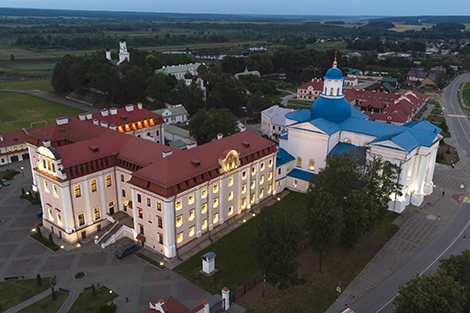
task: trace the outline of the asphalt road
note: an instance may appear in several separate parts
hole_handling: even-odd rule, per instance
[[[464,234],[470,234],[470,205],[459,203],[455,213],[435,237],[417,253],[391,275],[374,288],[352,304],[350,307],[354,312],[361,313],[377,312],[384,313],[394,312],[394,307],[392,302],[398,290],[398,287],[403,284],[416,274],[423,274],[428,275],[433,273],[438,267],[440,258],[447,258],[452,254],[456,255],[461,253],[462,250],[470,248],[470,238],[466,240],[463,237]],[[457,138],[460,146],[465,151],[465,155],[461,157],[461,161],[469,163],[470,141],[470,121],[466,118],[448,117],[447,122],[452,132],[453,137]],[[456,78],[445,90],[443,107],[446,114],[455,114],[460,115],[464,113],[458,103],[457,92],[460,85],[463,81],[470,81],[470,73],[466,73]]]

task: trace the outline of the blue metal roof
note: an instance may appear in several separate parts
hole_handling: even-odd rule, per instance
[[[316,176],[318,175],[311,172],[304,171],[299,169],[293,169],[287,176],[302,180],[307,181],[309,181],[310,177],[314,175]]]
[[[291,161],[295,160],[295,158],[286,151],[284,149],[280,148],[277,153],[276,156],[276,167],[278,167],[282,165]]]
[[[341,70],[337,68],[332,68],[328,70],[324,78],[327,79],[343,79],[343,75]]]
[[[335,145],[335,147],[329,152],[328,156],[331,156],[335,154],[351,153],[352,156],[358,159],[365,159],[366,157],[366,153],[368,149],[367,147],[361,147],[355,146],[349,143],[341,142],[340,142]]]
[[[333,134],[341,130],[341,129],[338,124],[334,123],[331,122],[322,118],[317,118],[317,119],[310,121],[310,124],[318,128],[323,131],[329,135]]]
[[[280,140],[288,140],[288,135],[286,135],[288,134],[284,135],[278,138]]]
[[[310,110],[308,109],[301,109],[296,111],[288,113],[284,116],[288,119],[295,120],[299,122],[305,122],[310,120]]]
[[[321,117],[327,120],[335,123],[339,123],[351,116],[351,107],[348,101],[342,96],[331,98],[327,98],[321,94],[314,102],[311,107],[310,112],[310,118],[315,119]]]

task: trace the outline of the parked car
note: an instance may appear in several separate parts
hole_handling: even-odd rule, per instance
[[[138,246],[136,244],[132,243],[125,246],[116,253],[116,256],[119,258],[123,258],[133,253],[138,250]]]
[[[1,182],[1,184],[5,186],[9,186],[10,184],[10,182],[8,180],[4,179],[2,179]]]

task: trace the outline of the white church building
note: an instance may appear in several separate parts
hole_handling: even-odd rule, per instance
[[[130,61],[130,54],[127,50],[126,43],[125,39],[122,38],[119,43],[119,52],[118,54],[119,60],[112,60],[111,56],[111,52],[109,48],[106,49],[106,58],[114,65],[118,65],[127,60],[129,63]]]
[[[322,93],[313,103],[310,109],[303,109],[285,114],[286,128],[279,138],[279,150],[276,157],[276,194],[286,188],[306,193],[310,177],[317,174],[326,164],[326,157],[338,153],[351,152],[369,159],[379,157],[401,167],[401,172],[398,178],[399,182],[403,187],[401,197],[392,196],[389,205],[391,211],[402,212],[408,204],[419,205],[423,202],[424,196],[433,192],[433,177],[438,146],[442,137],[439,133],[441,129],[424,120],[398,125],[387,124],[368,120],[368,116],[350,106],[342,91],[344,78],[335,61],[332,68],[326,74]]]

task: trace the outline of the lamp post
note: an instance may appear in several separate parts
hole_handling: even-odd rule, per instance
[[[24,176],[24,167],[21,167],[23,178]]]

